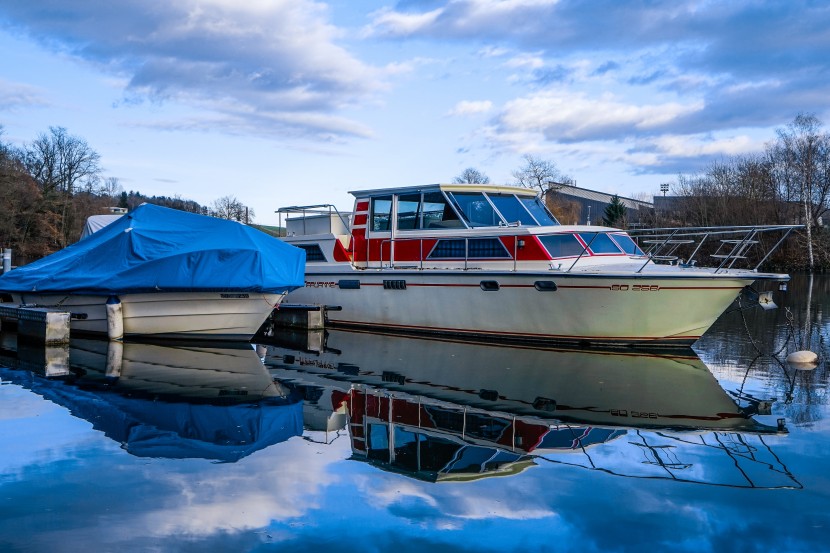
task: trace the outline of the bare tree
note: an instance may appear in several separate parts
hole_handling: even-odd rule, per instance
[[[58,203],[56,211],[60,211],[60,232],[62,236],[62,246],[67,244],[73,221],[73,211],[71,199],[76,190],[85,188],[91,193],[100,176],[99,155],[81,138],[70,135],[64,127],[50,127],[48,134],[43,133],[31,144],[23,150],[22,158],[26,168],[41,190],[45,201]]]
[[[675,194],[671,212],[662,215],[670,216],[674,223],[700,226],[739,225],[765,223],[773,224],[780,222],[780,208],[772,167],[767,158],[759,155],[747,155],[712,163],[703,174],[687,176],[681,175],[673,187]]]
[[[218,199],[213,202],[213,214],[215,217],[243,222],[247,224],[252,221],[255,215],[254,210],[244,205],[234,196],[225,196]]]
[[[123,188],[116,177],[108,177],[104,179],[100,188],[100,193],[103,195],[115,200],[120,197],[123,191]]]
[[[452,180],[454,184],[489,184],[490,180],[487,175],[474,168],[471,167],[466,169]]]
[[[546,193],[549,189],[553,188],[558,184],[569,184],[574,181],[568,176],[562,173],[553,162],[541,159],[530,154],[526,154],[522,157],[525,161],[525,165],[512,173],[518,185],[529,188],[538,188],[542,193]]]
[[[811,272],[815,264],[813,245],[813,229],[830,207],[830,135],[821,129],[822,122],[813,115],[799,114],[786,128],[777,130],[777,141],[767,149],[774,168],[775,176],[783,197],[796,201],[801,205],[803,218],[806,228],[809,267]]]
[[[48,134],[43,133],[24,150],[24,162],[28,171],[46,194],[58,189],[71,196],[75,189],[92,181],[96,181],[100,176],[99,155],[83,139],[68,134],[64,127],[50,127]]]
[[[562,194],[546,194],[545,201],[548,208],[558,221],[563,224],[570,224],[575,225],[579,223],[582,210],[581,206],[578,202],[570,200]]]
[[[18,256],[25,258],[42,256],[48,254],[57,241],[58,234],[54,214],[41,208],[43,204],[40,190],[34,181],[27,173],[18,151],[0,140],[0,214],[0,246],[12,248]],[[3,129],[0,125],[0,137]]]

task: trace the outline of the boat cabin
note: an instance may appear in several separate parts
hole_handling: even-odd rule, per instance
[[[306,250],[308,262],[348,262],[359,268],[484,268],[514,270],[519,262],[523,268],[546,269],[567,268],[578,260],[617,260],[643,254],[634,242],[624,231],[603,227],[561,226],[534,190],[516,187],[474,184],[433,184],[428,186],[355,191],[351,192],[356,198],[347,236],[331,231],[328,242],[320,235],[290,236],[287,241]],[[300,228],[296,219],[288,219],[289,228]]]

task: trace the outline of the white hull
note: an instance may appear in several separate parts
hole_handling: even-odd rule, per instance
[[[122,306],[124,337],[139,336],[166,338],[196,338],[207,337],[219,339],[249,340],[258,330],[272,311],[285,297],[281,294],[218,292],[160,293],[126,294],[118,296]],[[13,300],[18,303],[60,308],[73,314],[70,324],[71,331],[106,335],[108,330],[106,304],[108,296],[12,294]]]
[[[719,316],[756,277],[754,273],[713,275],[694,270],[682,277],[676,269],[671,276],[657,272],[641,274],[605,272],[601,274],[538,272],[456,271],[353,270],[342,266],[340,272],[329,270],[317,272],[309,265],[305,288],[295,290],[288,295],[286,303],[335,306],[342,309],[328,312],[328,323],[337,326],[460,335],[524,341],[555,341],[577,343],[632,344],[682,346],[690,345],[703,335]],[[538,291],[535,282],[555,282],[556,290]],[[341,280],[360,281],[360,288],[342,289]],[[482,281],[498,282],[498,290],[482,290]],[[405,288],[400,284],[384,286],[384,281],[405,282]]]
[[[287,222],[287,241],[307,250],[305,287],[289,294],[289,303],[331,306],[328,323],[345,327],[456,335],[518,341],[686,346],[697,341],[745,288],[757,279],[786,282],[789,276],[756,271],[795,226],[682,229],[653,229],[637,242],[624,230],[598,226],[560,225],[532,190],[492,185],[434,185],[357,191],[348,233],[332,224],[327,234],[301,207],[284,208],[281,212],[304,214]],[[784,234],[772,249],[761,248],[760,234],[773,231]],[[759,244],[758,262],[750,264],[748,255],[754,244]]]

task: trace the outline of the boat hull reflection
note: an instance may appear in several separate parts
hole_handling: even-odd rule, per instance
[[[460,481],[517,474],[541,463],[567,464],[624,476],[659,478],[727,486],[788,487],[800,486],[765,443],[765,435],[785,434],[783,427],[766,425],[754,419],[758,404],[739,405],[721,386],[694,352],[675,356],[597,351],[570,351],[505,346],[331,330],[323,340],[298,335],[267,347],[266,364],[274,378],[304,392],[306,425],[316,430],[347,429],[354,459],[366,461],[382,469],[433,482]],[[709,474],[701,464],[711,462],[716,449],[727,466]],[[307,345],[322,342],[323,346],[315,350]],[[623,460],[635,457],[642,460],[632,464]]]
[[[593,350],[568,350],[485,344],[466,341],[447,341],[370,333],[333,330],[327,333],[325,346],[314,352],[295,342],[268,346],[267,364],[272,368],[292,369],[434,398],[489,410],[598,425],[667,428],[774,430],[756,422],[752,417],[754,405],[739,406],[723,389],[705,365],[691,349],[675,355]]]

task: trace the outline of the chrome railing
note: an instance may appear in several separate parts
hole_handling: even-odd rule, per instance
[[[751,249],[762,248],[756,257],[757,261],[754,265],[746,267],[756,271],[785,240],[793,231],[805,227],[802,225],[757,225],[751,226],[658,228],[631,230],[627,232],[645,254],[645,262],[638,272],[643,270],[649,262],[666,263],[675,263],[688,266],[696,265],[705,266],[701,259],[706,255],[715,260],[715,273],[734,267],[736,263],[749,261]]]
[[[330,215],[336,214],[345,229],[349,229],[349,225],[348,214],[345,215],[340,213],[336,206],[332,204],[315,204],[317,205],[295,206],[283,207],[275,211],[278,215],[278,224],[281,229],[283,221],[282,217],[284,213],[286,217],[286,228],[288,223],[288,216],[292,214],[299,214],[303,222],[305,232],[305,221],[307,217],[312,216]],[[333,232],[331,225],[331,220],[329,217],[329,232]]]

